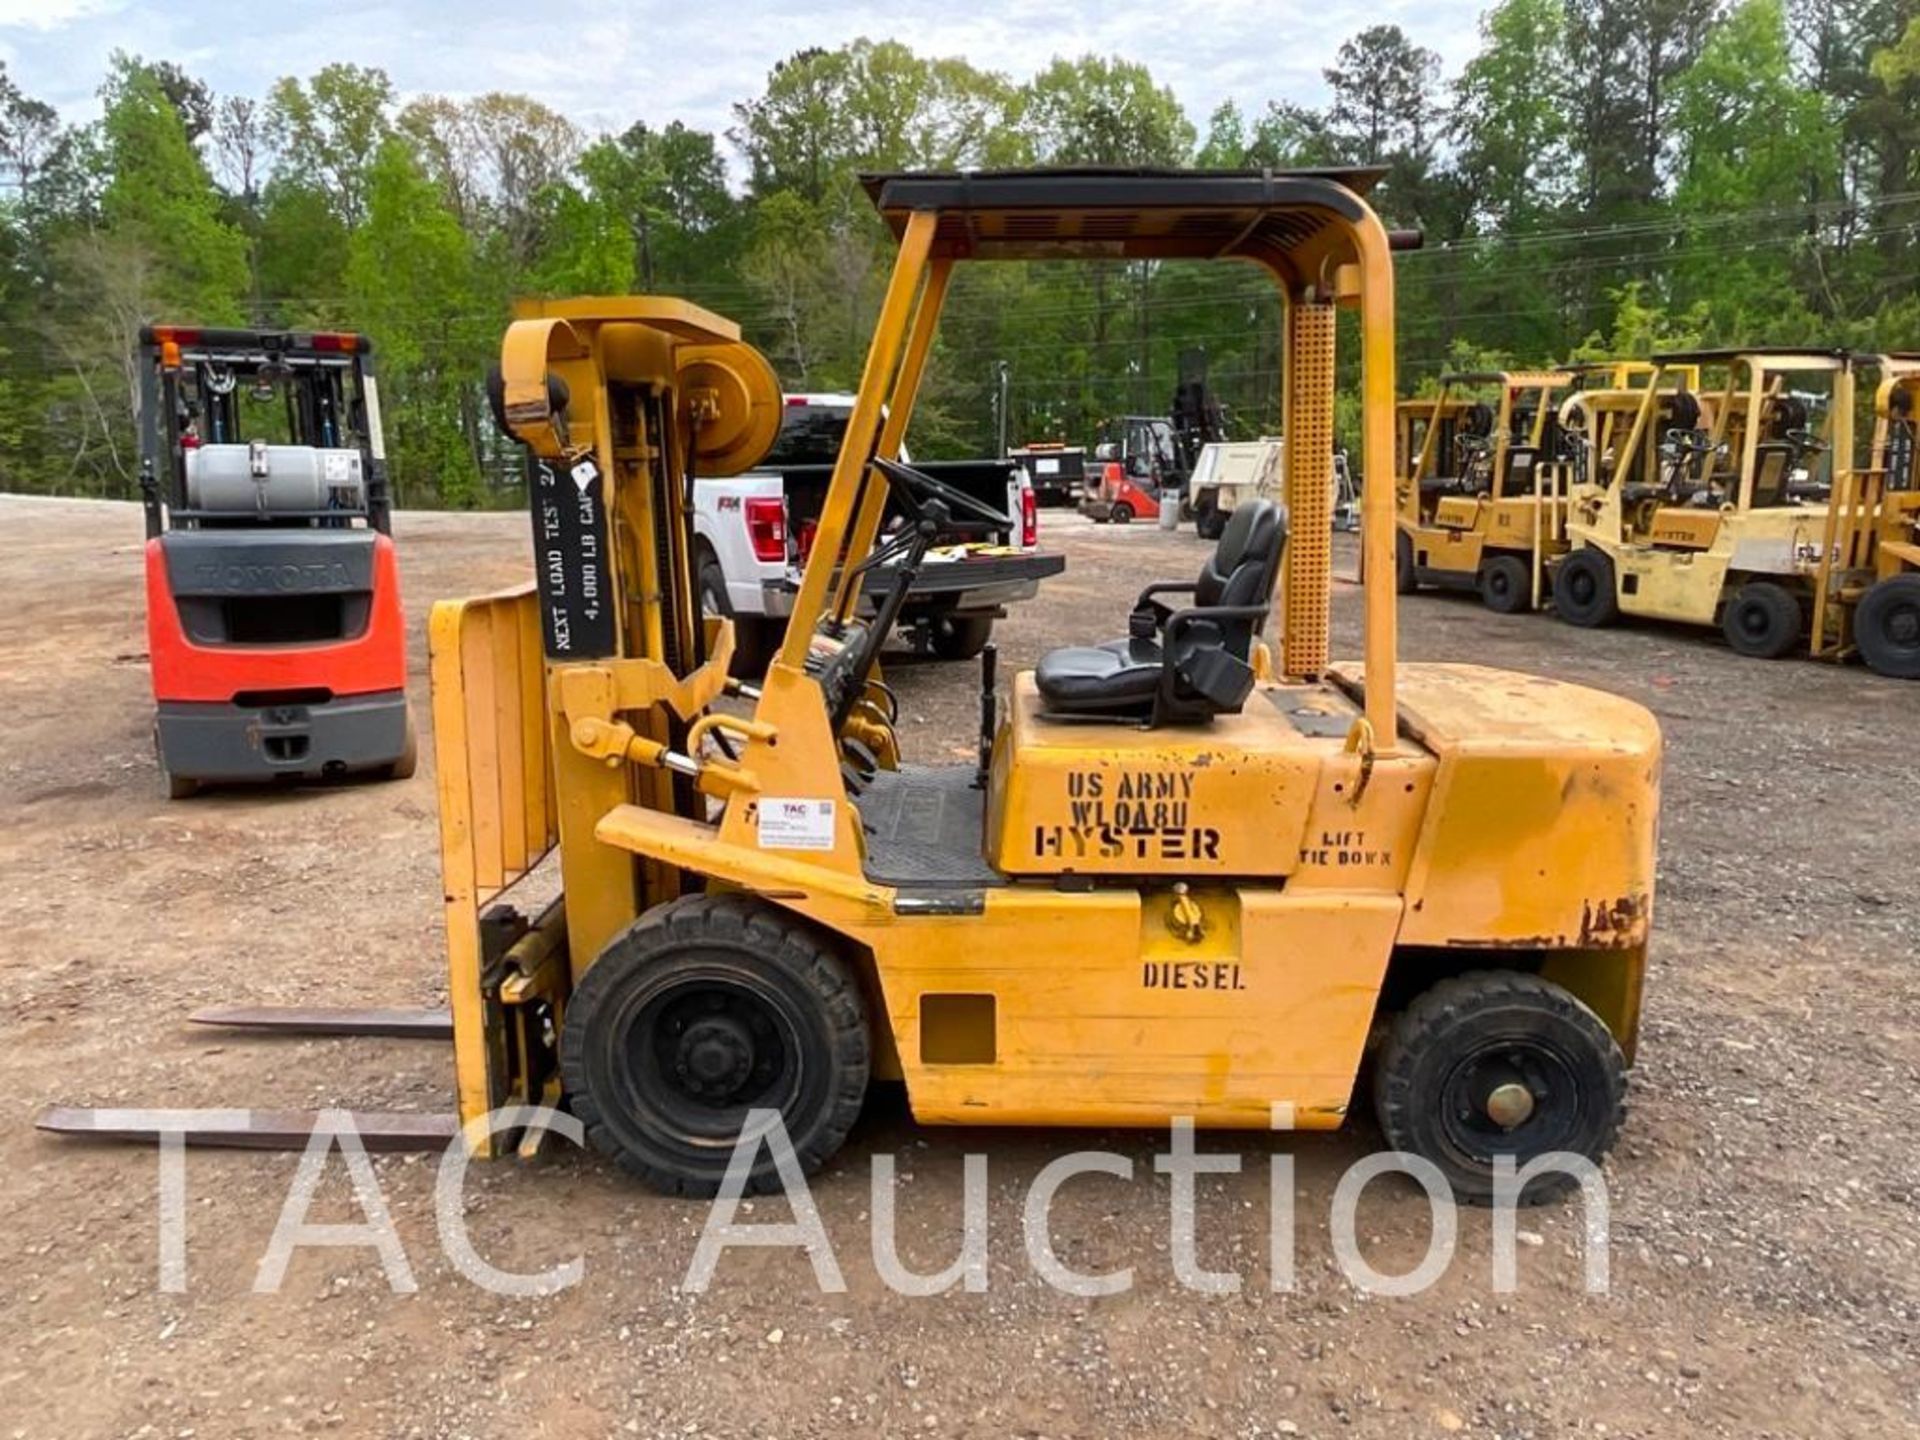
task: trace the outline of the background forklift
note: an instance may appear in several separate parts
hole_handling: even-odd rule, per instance
[[[1556,414],[1561,397],[1577,380],[1573,371],[1446,373],[1433,397],[1401,401],[1397,409],[1399,470],[1396,581],[1401,593],[1410,593],[1423,584],[1475,589],[1489,608],[1502,614],[1531,609],[1537,602],[1539,569],[1553,549],[1554,516],[1539,513],[1547,501],[1538,480],[1541,469],[1561,458]]]
[[[1190,477],[1205,446],[1226,440],[1224,412],[1209,387],[1206,351],[1197,347],[1181,351],[1178,360],[1178,379],[1167,416],[1127,415],[1106,420],[1100,428],[1087,473],[1081,511],[1098,521],[1124,522],[1156,514],[1161,498],[1170,493],[1180,499],[1182,518],[1199,518],[1191,506]],[[1207,516],[1202,525],[1216,539],[1220,533],[1213,517]]]
[[[405,700],[405,641],[376,389],[368,341],[361,335],[154,326],[142,330],[139,349],[141,484],[146,524],[146,598],[157,757],[172,799],[190,796],[202,783],[324,778],[369,770],[404,779],[415,769],[415,739]]]
[[[1856,368],[1874,376],[1872,444],[1864,467],[1841,466],[1835,475],[1816,579],[1811,631],[1815,658],[1845,659],[1855,652],[1879,674],[1906,679],[1920,678],[1920,444],[1916,444],[1916,412],[1920,410],[1920,354],[1887,354],[1855,359]]]
[[[1617,1132],[1637,1029],[1652,901],[1660,739],[1645,709],[1590,689],[1470,666],[1397,663],[1388,488],[1365,494],[1364,660],[1330,661],[1330,504],[1337,310],[1358,311],[1366,469],[1385,475],[1393,443],[1393,276],[1388,235],[1364,199],[1380,172],[1123,173],[1104,170],[879,175],[864,183],[899,247],[789,631],[759,686],[730,681],[731,623],[700,620],[686,524],[690,478],[749,466],[772,438],[779,404],[764,365],[729,323],[683,302],[648,297],[546,302],[512,325],[503,344],[498,412],[529,453],[537,588],[435,606],[431,636],[455,1068],[463,1123],[511,1102],[568,1097],[592,1143],[647,1183],[678,1193],[712,1193],[751,1110],[777,1110],[803,1167],[818,1169],[845,1139],[872,1077],[901,1079],[924,1123],[1271,1128],[1277,1106],[1305,1131],[1344,1123],[1370,1037],[1381,1036],[1372,1099],[1388,1145],[1428,1157],[1467,1198],[1491,1195],[1499,1157],[1605,1153]],[[978,763],[902,767],[877,656],[887,617],[860,620],[857,604],[890,494],[913,521],[883,543],[905,577],[942,523],[1003,518],[897,458],[957,262],[1084,259],[1091,236],[1116,260],[1241,260],[1281,290],[1288,528],[1265,500],[1238,509],[1199,576],[1152,586],[1113,618],[1120,639],[1058,648],[1001,694],[987,652]],[[563,897],[540,915],[517,917],[502,899],[556,845]],[[443,1143],[451,1124],[383,1118],[386,1142]],[[67,1110],[41,1123],[98,1135],[112,1120]],[[495,1154],[523,1137],[474,1128],[468,1143]],[[1527,1181],[1528,1200],[1570,1183],[1554,1171]],[[779,1184],[762,1147],[750,1183]]]
[[[1849,463],[1853,444],[1854,358],[1845,352],[1753,349],[1657,355],[1657,362],[1703,375],[1704,395],[1654,384],[1644,394],[1616,455],[1571,489],[1566,532],[1569,551],[1553,565],[1554,608],[1563,620],[1583,628],[1610,624],[1623,614],[1703,625],[1718,624],[1735,652],[1759,658],[1781,657],[1804,645],[1823,567],[1823,538],[1829,528],[1830,501],[1816,498]]]

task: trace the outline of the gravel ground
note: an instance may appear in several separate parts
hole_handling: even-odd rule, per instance
[[[1420,596],[1403,604],[1402,653],[1537,671],[1630,694],[1659,714],[1669,740],[1661,879],[1647,1018],[1626,1131],[1608,1171],[1613,1203],[1610,1292],[1583,1291],[1580,1212],[1567,1206],[1524,1215],[1518,1291],[1493,1293],[1488,1219],[1468,1212],[1446,1276],[1413,1299],[1366,1298],[1335,1265],[1327,1216],[1339,1174],[1378,1141],[1368,1121],[1331,1137],[1203,1137],[1203,1149],[1243,1154],[1243,1172],[1200,1182],[1202,1261],[1244,1277],[1236,1295],[1183,1290],[1170,1267],[1167,1179],[1152,1172],[1152,1135],[917,1129],[897,1094],[877,1093],[845,1154],[813,1187],[848,1288],[822,1295],[797,1251],[733,1250],[704,1294],[681,1291],[706,1210],[649,1194],[567,1147],[541,1162],[477,1168],[467,1192],[473,1240],[493,1264],[529,1270],[581,1256],[583,1283],[549,1299],[500,1299],[460,1279],[434,1242],[432,1162],[396,1155],[373,1163],[419,1289],[394,1295],[370,1248],[304,1249],[274,1296],[251,1291],[297,1160],[200,1151],[188,1161],[189,1289],[158,1293],[152,1156],[37,1136],[30,1117],[49,1101],[447,1109],[451,1067],[443,1047],[421,1042],[248,1042],[189,1032],[185,1012],[218,1002],[432,1004],[443,1001],[431,762],[409,783],[162,801],[149,751],[136,512],[131,507],[0,498],[11,542],[0,555],[8,618],[0,643],[0,920],[11,935],[0,1171],[14,1259],[1,1274],[0,1436],[489,1436],[925,1434],[979,1436],[1882,1436],[1920,1434],[1920,1169],[1913,1150],[1920,1057],[1912,726],[1920,691],[1852,669],[1740,660],[1705,633],[1655,629],[1573,632],[1548,617],[1498,618],[1467,598]],[[1104,528],[1048,511],[1042,533],[1069,556],[1068,572],[1001,626],[1002,660],[1026,666],[1050,643],[1118,634],[1138,585],[1195,571],[1203,550],[1190,534]],[[529,549],[520,517],[404,515],[399,523],[419,718],[427,718],[422,627],[429,600],[518,580]],[[956,1254],[965,1153],[990,1157],[988,1290],[909,1300],[883,1285],[869,1251],[869,1156],[897,1156],[903,1258],[932,1271]],[[1126,1294],[1077,1300],[1042,1284],[1023,1258],[1021,1202],[1043,1164],[1072,1148],[1111,1148],[1134,1162],[1134,1179],[1081,1178],[1059,1194],[1052,1230],[1060,1257],[1083,1270],[1134,1267]],[[902,661],[892,667],[910,759],[971,753],[974,668]],[[1409,1268],[1426,1245],[1426,1209],[1410,1186],[1381,1183],[1359,1211],[1363,1253],[1383,1271]],[[1268,1156],[1291,1156],[1297,1223],[1292,1291],[1270,1290]],[[314,1201],[316,1221],[360,1218],[337,1161]],[[1357,598],[1339,587],[1335,653],[1357,651]]]

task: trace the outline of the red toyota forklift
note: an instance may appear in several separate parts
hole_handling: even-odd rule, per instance
[[[371,346],[362,335],[149,326],[139,338],[141,484],[146,524],[147,630],[156,711],[155,752],[171,798],[186,798],[208,783],[317,780],[370,772],[403,779],[415,771],[416,741],[405,698],[405,639]]]

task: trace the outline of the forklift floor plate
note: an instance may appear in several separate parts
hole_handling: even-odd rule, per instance
[[[986,791],[975,786],[976,772],[972,766],[956,765],[879,771],[858,798],[857,809],[867,833],[866,876],[872,882],[899,886],[978,889],[1002,886],[1006,879],[983,859]]]

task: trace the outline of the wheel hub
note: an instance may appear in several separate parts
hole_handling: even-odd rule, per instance
[[[1504,1129],[1511,1130],[1526,1122],[1531,1116],[1535,1107],[1535,1096],[1525,1084],[1518,1082],[1507,1082],[1496,1087],[1486,1096],[1485,1107],[1487,1116]]]
[[[1888,638],[1895,644],[1904,647],[1911,647],[1920,642],[1920,606],[1906,605],[1893,610],[1888,616],[1885,627]]]
[[[702,1096],[724,1097],[737,1092],[753,1072],[756,1051],[748,1027],[730,1015],[714,1015],[695,1021],[682,1033],[677,1047],[675,1071],[689,1092]]]

